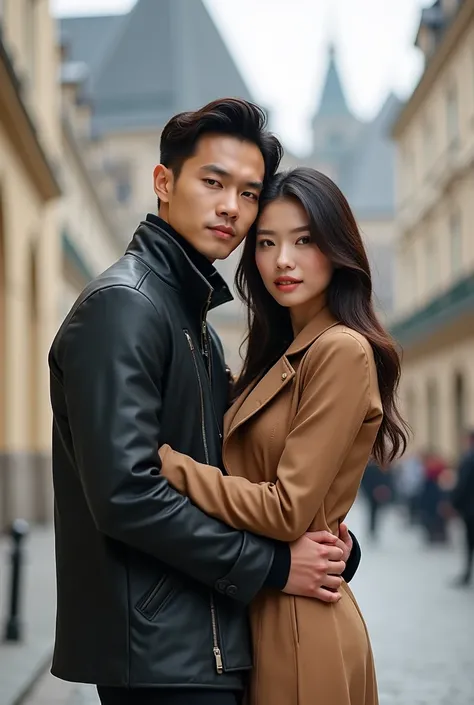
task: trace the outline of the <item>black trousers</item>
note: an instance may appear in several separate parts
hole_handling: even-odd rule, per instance
[[[144,688],[131,689],[101,686],[97,687],[101,705],[241,705],[241,694],[228,691],[178,689]]]

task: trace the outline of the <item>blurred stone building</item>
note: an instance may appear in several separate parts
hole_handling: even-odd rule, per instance
[[[58,170],[61,147],[61,132],[56,72],[55,25],[49,14],[47,0],[24,2],[4,2],[0,4],[0,529],[11,517],[43,518],[47,510],[45,492],[49,470],[50,441],[49,392],[46,359],[48,347],[56,325],[60,259],[55,202],[60,193]]]
[[[414,442],[418,449],[433,448],[454,461],[460,450],[460,435],[467,426],[474,427],[474,0],[440,0],[422,11],[416,45],[423,51],[426,62],[424,73],[394,126],[394,135],[397,142],[397,269],[396,304],[393,333],[404,348],[404,366],[401,391],[407,418],[414,431]]]
[[[401,102],[391,93],[374,119],[369,122],[361,122],[349,108],[338,69],[336,48],[332,44],[329,48],[326,76],[317,111],[312,119],[312,149],[306,157],[298,158],[287,151],[282,167],[288,168],[302,164],[318,169],[332,178],[342,190],[351,205],[362,233],[372,268],[376,305],[380,316],[388,317],[393,309],[394,266],[395,162],[395,146],[391,137],[391,126],[401,107]]]
[[[51,341],[64,314],[85,284],[121,254],[123,247],[106,209],[106,177],[95,178],[88,159],[90,140],[87,105],[76,97],[77,75],[71,70],[63,72],[62,82],[58,81],[60,67],[56,23],[50,15],[48,0],[3,0],[0,4],[0,531],[15,517],[20,516],[33,521],[49,520],[52,512],[50,457],[51,425],[47,355]]]

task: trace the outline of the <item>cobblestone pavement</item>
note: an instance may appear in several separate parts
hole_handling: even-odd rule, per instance
[[[474,588],[457,591],[448,585],[460,568],[460,538],[455,526],[453,540],[449,546],[426,548],[415,530],[406,530],[400,517],[394,513],[387,515],[383,524],[381,540],[377,545],[371,545],[365,534],[363,508],[359,505],[351,513],[349,524],[361,540],[363,548],[363,562],[352,586],[367,621],[373,644],[379,681],[380,705],[474,705]],[[62,683],[46,674],[27,699],[24,705],[99,705],[94,688]],[[327,702],[314,705],[332,705]]]

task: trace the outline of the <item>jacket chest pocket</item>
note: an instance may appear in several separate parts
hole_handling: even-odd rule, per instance
[[[163,575],[156,584],[143,595],[135,606],[136,610],[148,620],[153,621],[161,610],[163,610],[172,597],[176,590],[176,586],[168,575]]]

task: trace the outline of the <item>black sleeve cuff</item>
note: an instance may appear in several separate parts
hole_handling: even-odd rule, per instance
[[[354,576],[359,566],[361,559],[361,549],[359,544],[354,534],[349,531],[349,533],[353,541],[353,546],[347,562],[345,571],[343,572],[342,577],[346,583],[350,582]]]
[[[291,565],[291,554],[289,544],[281,542],[274,541],[275,550],[272,564],[264,584],[264,587],[276,589],[282,591],[285,587],[289,576]]]

